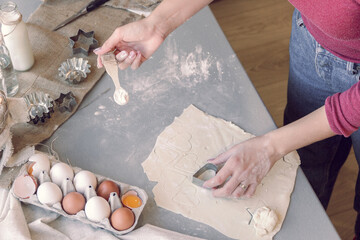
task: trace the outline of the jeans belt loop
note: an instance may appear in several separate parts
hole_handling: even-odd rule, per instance
[[[347,64],[346,69],[348,73],[352,75],[356,74],[356,71],[354,67],[354,63],[350,62],[347,62]]]
[[[303,20],[300,13],[298,13],[298,18],[296,19],[296,23],[298,27],[303,27],[304,25]]]

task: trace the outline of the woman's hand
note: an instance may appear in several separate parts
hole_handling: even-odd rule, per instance
[[[204,183],[204,187],[211,188],[215,188],[212,193],[216,197],[233,197],[237,198],[242,196],[251,197],[254,193],[257,186],[268,172],[277,160],[281,158],[275,151],[266,135],[264,136],[256,137],[243,142],[234,146],[214,159],[208,161],[214,164],[219,164],[225,162],[225,164],[215,176]]]
[[[315,142],[335,135],[328,122],[324,105],[313,112],[294,122],[272,131],[262,136],[253,138],[236,145],[216,158],[210,161],[211,163],[218,164],[226,162],[223,168],[218,172],[216,176],[210,179],[204,183],[204,187],[210,188],[214,188],[213,195],[217,197],[239,197],[244,195],[248,197],[253,195],[257,186],[269,171],[276,161],[280,159],[287,154],[295,150]]]
[[[111,51],[115,51],[116,58],[118,62],[118,65],[121,70],[125,69],[130,66],[132,69],[136,69],[154,53],[164,40],[166,36],[160,31],[152,21],[147,18],[119,27],[113,33],[106,41],[101,48],[95,49],[94,53],[98,55],[97,62],[98,68],[103,67],[100,56]]]
[[[95,54],[98,54],[97,63],[99,68],[103,67],[100,56],[110,51],[115,51],[116,58],[120,69],[125,69],[130,66],[132,69],[136,69],[146,60],[152,55],[170,33],[205,6],[209,4],[212,0],[180,0],[164,0],[149,16],[143,19],[123,26],[116,29],[110,37],[101,48],[94,50]]]

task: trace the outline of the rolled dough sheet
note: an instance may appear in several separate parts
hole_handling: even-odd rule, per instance
[[[153,191],[157,205],[173,212],[181,214],[186,217],[209,225],[230,238],[246,240],[263,239],[271,239],[280,229],[287,211],[294,186],[297,169],[300,163],[299,155],[294,151],[278,161],[259,185],[254,196],[249,199],[236,199],[214,198],[210,191],[192,184],[192,175],[210,159],[215,157],[236,144],[254,136],[245,132],[234,124],[206,114],[190,104],[179,117],[158,136],[155,146],[149,156],[142,164],[144,170],[149,180],[158,182]],[[261,237],[257,235],[253,225],[253,221],[249,224],[251,216],[246,209],[253,213],[259,208],[264,206],[275,210],[279,220],[273,231],[265,236]]]

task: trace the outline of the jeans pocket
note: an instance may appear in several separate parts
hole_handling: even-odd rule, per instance
[[[333,57],[327,54],[319,44],[317,44],[315,58],[315,65],[316,71],[318,76],[326,81],[330,81],[333,69]]]

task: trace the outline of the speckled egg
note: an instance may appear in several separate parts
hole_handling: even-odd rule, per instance
[[[36,153],[29,158],[29,163],[30,163],[27,170],[28,170],[28,174],[37,178],[39,178],[40,173],[43,171],[46,171],[48,175],[49,174],[50,168],[50,162],[49,158],[46,154],[42,153]]]

